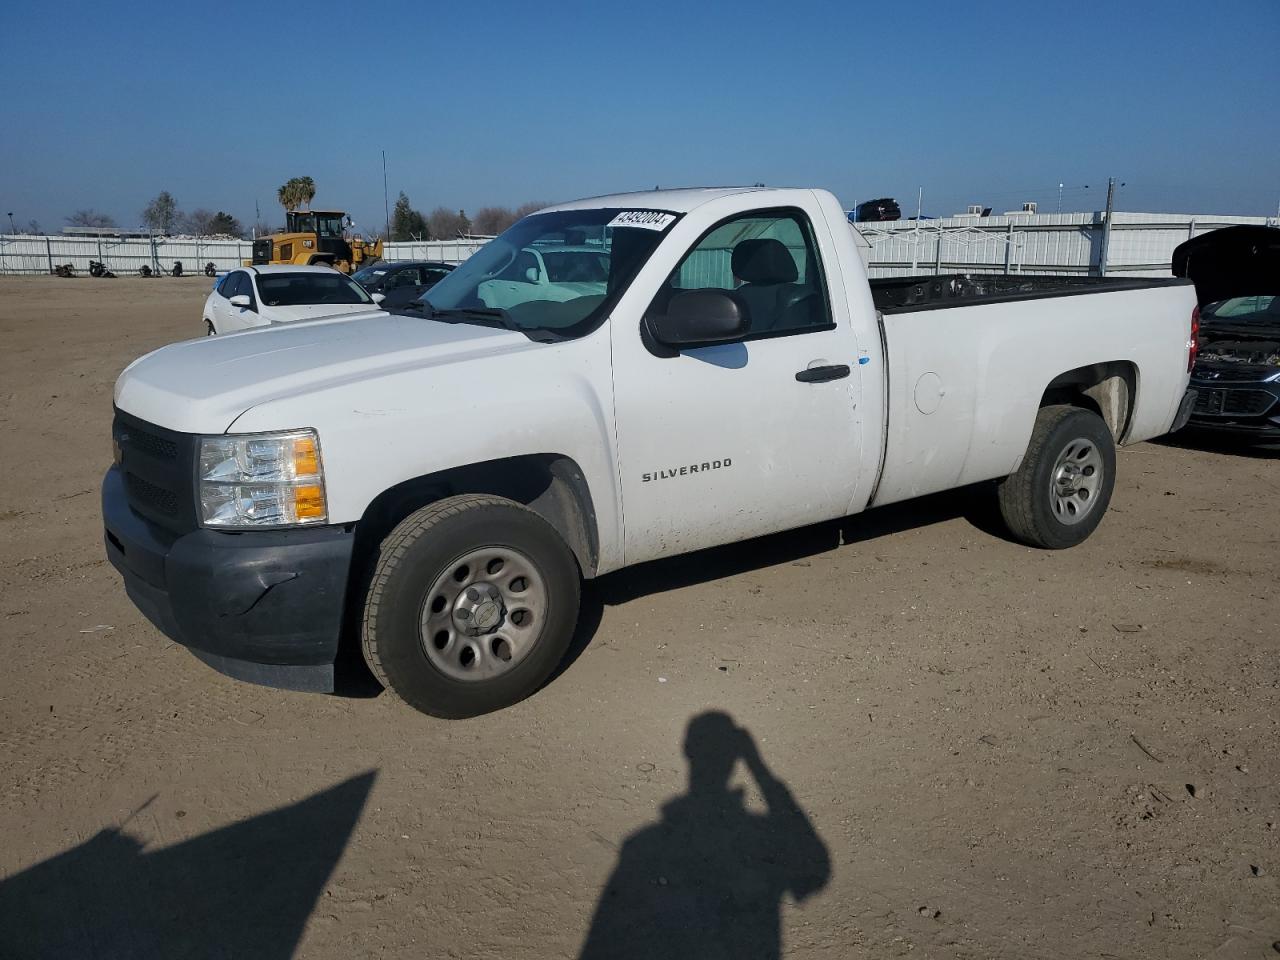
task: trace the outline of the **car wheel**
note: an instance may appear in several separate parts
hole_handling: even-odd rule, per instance
[[[1082,542],[1097,528],[1107,509],[1114,487],[1116,462],[1115,445],[1108,426],[1096,413],[1075,407],[1058,405],[1040,409],[1025,458],[1018,470],[1000,483],[998,491],[999,506],[1006,526],[1017,539],[1034,546],[1050,549],[1066,548]]]
[[[212,321],[207,319],[206,320],[206,336],[213,336],[217,334],[217,332]]]
[[[366,662],[382,684],[419,711],[443,718],[469,717],[506,707],[535,692],[561,661],[571,640],[578,614],[580,579],[576,561],[559,533],[541,517],[513,501],[493,496],[466,495],[447,498],[419,510],[400,523],[382,543],[365,602],[361,639]]]

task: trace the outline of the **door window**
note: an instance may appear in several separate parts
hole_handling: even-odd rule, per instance
[[[684,290],[717,289],[731,292],[748,317],[748,331],[744,339],[830,329],[834,326],[813,233],[805,215],[797,210],[757,211],[725,221],[710,230],[681,261],[655,300],[654,309],[662,313],[671,297]]]
[[[400,270],[392,274],[384,283],[384,291],[390,291],[399,288],[416,286],[419,282],[419,270],[416,266]]]

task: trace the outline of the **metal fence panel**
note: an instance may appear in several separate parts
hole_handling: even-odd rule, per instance
[[[1094,275],[1104,272],[1100,260],[1106,226],[1102,213],[1077,213],[945,218],[937,220],[857,224],[857,228],[871,245],[870,275],[884,277],[953,272]],[[197,273],[210,261],[220,273],[251,258],[251,242],[184,238],[128,239],[0,235],[0,273],[45,274],[55,265],[70,263],[78,272],[87,273],[89,259],[101,260],[118,275],[137,274],[143,265],[171,270],[174,261],[182,261],[185,273]],[[1222,227],[1240,224],[1280,225],[1280,218],[1114,212],[1105,273],[1120,276],[1168,276],[1173,249],[1185,240]],[[464,261],[488,241],[484,237],[454,240],[387,243],[383,252],[387,260],[433,260],[456,264]],[[708,251],[701,262],[687,264],[689,274],[724,275],[720,254]]]

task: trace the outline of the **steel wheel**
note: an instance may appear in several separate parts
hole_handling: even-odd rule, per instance
[[[1077,438],[1068,443],[1054,465],[1050,475],[1050,501],[1055,516],[1062,524],[1073,525],[1084,520],[1094,509],[1104,478],[1104,463],[1097,446],[1092,440]]]
[[[545,580],[529,557],[512,547],[494,546],[473,550],[447,565],[425,596],[420,615],[420,642],[429,661],[444,674],[459,681],[480,681],[493,679],[515,668],[532,649],[544,624],[549,596]]]

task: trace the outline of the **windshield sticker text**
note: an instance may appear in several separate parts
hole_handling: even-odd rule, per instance
[[[607,224],[608,227],[625,227],[646,229],[658,231],[664,230],[667,226],[675,220],[675,215],[656,211],[623,211]]]

